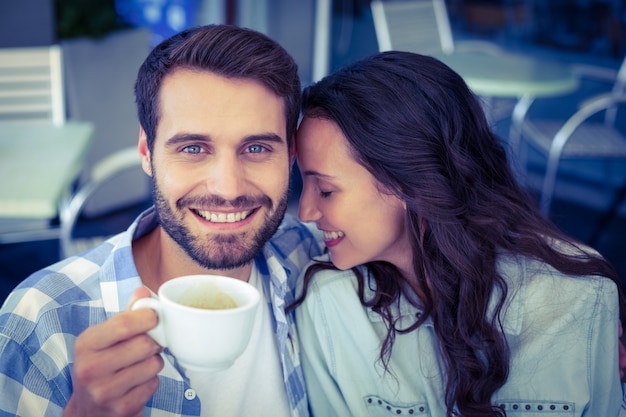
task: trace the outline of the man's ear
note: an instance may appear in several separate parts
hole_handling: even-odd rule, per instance
[[[147,175],[152,176],[151,155],[148,145],[147,136],[142,126],[140,126],[139,134],[138,147],[138,151],[142,160],[142,167],[144,171]]]

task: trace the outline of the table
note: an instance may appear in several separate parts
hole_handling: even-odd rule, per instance
[[[37,236],[44,238],[54,238],[59,232],[49,228],[50,222],[58,216],[59,203],[82,168],[84,157],[90,145],[94,128],[90,122],[67,122],[59,126],[46,122],[26,122],[10,121],[0,123],[0,243],[28,240]],[[22,231],[26,236],[19,237]]]
[[[556,61],[535,58],[529,55],[506,53],[493,53],[481,51],[456,51],[452,54],[434,54],[433,56],[446,64],[458,73],[476,94],[488,98],[515,98],[516,102],[511,113],[512,119],[509,135],[509,144],[521,161],[525,161],[520,144],[521,132],[521,126],[530,106],[536,98],[555,96],[572,92],[578,88],[579,80],[572,70],[570,66]]]
[[[535,97],[542,97],[558,95],[573,91],[578,87],[578,79],[572,71],[570,67],[559,62],[533,58],[532,56],[502,52],[503,53],[492,53],[476,51],[456,51],[451,54],[438,54],[432,55],[456,71],[476,94],[481,96],[501,98],[517,98],[527,95]]]

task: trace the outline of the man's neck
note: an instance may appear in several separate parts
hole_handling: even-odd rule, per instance
[[[156,292],[163,283],[173,278],[186,275],[207,274],[227,276],[245,281],[249,280],[252,267],[252,262],[241,268],[225,270],[210,270],[202,267],[189,257],[186,253],[159,225],[155,230],[132,242],[133,257],[142,282],[151,290]]]

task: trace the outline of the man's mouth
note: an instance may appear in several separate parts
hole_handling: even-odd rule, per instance
[[[255,211],[254,209],[237,212],[231,212],[227,213],[221,212],[215,212],[193,209],[191,210],[204,219],[213,223],[232,223],[241,221],[245,219]]]

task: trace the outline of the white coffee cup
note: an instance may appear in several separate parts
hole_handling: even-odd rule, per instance
[[[258,290],[246,282],[234,278],[212,275],[191,275],[172,279],[160,286],[157,298],[141,298],[132,305],[131,309],[150,308],[157,312],[159,319],[158,325],[147,333],[160,345],[168,348],[182,366],[189,369],[203,371],[215,371],[228,368],[243,353],[250,339],[260,297]],[[230,308],[233,301],[236,306]],[[223,305],[216,306],[216,302]]]

